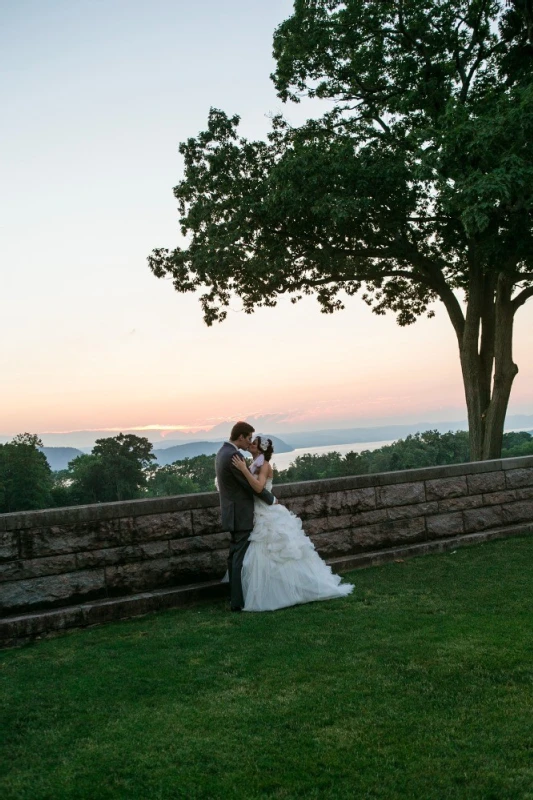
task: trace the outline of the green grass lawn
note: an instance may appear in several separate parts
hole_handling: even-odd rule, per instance
[[[230,614],[226,603],[195,606],[71,634],[0,654],[1,707],[0,798],[92,799],[301,798],[332,799],[390,798],[496,800],[533,798],[533,539],[521,537],[351,573],[348,577],[357,587],[352,597],[262,614]]]

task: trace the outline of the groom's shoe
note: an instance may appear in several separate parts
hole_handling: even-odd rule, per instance
[[[231,607],[231,611],[234,612],[242,612],[243,609],[240,607]]]

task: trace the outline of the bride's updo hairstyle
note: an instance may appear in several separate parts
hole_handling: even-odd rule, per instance
[[[264,456],[265,460],[269,462],[274,451],[272,440],[264,436],[256,436],[254,440],[259,450]]]

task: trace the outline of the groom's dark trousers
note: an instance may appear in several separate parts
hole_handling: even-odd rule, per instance
[[[231,541],[228,559],[228,571],[230,587],[230,604],[232,609],[244,608],[244,601],[242,585],[242,568],[245,555],[249,545],[249,538],[251,530],[247,531],[235,531],[231,533]]]
[[[255,493],[245,477],[232,463],[232,458],[236,455],[242,458],[239,450],[229,442],[225,442],[217,453],[216,460],[216,473],[221,507],[222,529],[231,533],[231,541],[228,562],[228,567],[231,597],[231,607],[234,611],[244,608],[244,601],[241,578],[242,567],[246,551],[249,544],[249,536],[253,529],[254,503]],[[264,490],[256,496],[271,506],[276,499],[270,492]]]

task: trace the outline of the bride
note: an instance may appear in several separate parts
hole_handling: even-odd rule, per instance
[[[268,611],[307,602],[345,596],[353,591],[354,586],[350,584],[341,584],[341,580],[319,556],[313,544],[303,531],[301,520],[281,504],[268,505],[255,498],[254,503],[254,527],[249,539],[249,545],[244,558],[242,573],[242,583],[245,602],[244,611]],[[232,460],[235,467],[241,471],[256,493],[265,488],[271,492],[273,472],[270,462],[273,452],[272,440],[258,435],[248,447],[254,459],[249,469],[244,460],[236,455]]]

